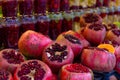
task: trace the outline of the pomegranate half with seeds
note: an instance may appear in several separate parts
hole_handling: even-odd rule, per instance
[[[45,64],[49,64],[48,65],[54,73],[58,73],[60,68],[64,65],[67,64],[72,63],[74,58],[74,55],[72,50],[71,47],[63,43],[59,42],[54,42],[52,43],[45,48],[43,54],[42,58],[43,62],[47,63]]]
[[[99,43],[103,42],[104,39],[106,35],[106,29],[104,25],[100,24],[91,24],[87,25],[84,29],[82,33],[86,40],[88,40],[91,44],[96,45],[101,44]]]
[[[96,23],[100,24],[99,23],[101,24],[102,23],[102,19],[98,14],[94,13],[86,13],[88,14],[83,14],[80,18],[80,27],[86,27],[87,24]]]
[[[29,30],[25,32],[21,35],[21,36],[18,42],[18,47],[19,49],[26,57],[31,58],[39,58],[40,59],[42,55],[43,54],[41,54],[44,49],[48,44],[52,42],[52,40],[44,35],[40,33],[34,32],[36,31]]]
[[[11,73],[3,69],[0,69],[0,80],[13,80],[13,78]]]
[[[94,71],[105,72],[109,72],[113,70],[115,66],[116,62],[116,58],[114,54],[114,53],[109,52],[106,48],[101,48],[93,47],[89,47],[83,50],[80,60],[81,58],[81,63],[87,66],[93,70]]]
[[[92,70],[87,67],[82,65],[82,64],[75,63],[73,64],[67,64],[62,67],[60,72],[60,76],[61,80],[93,80],[93,74]]]
[[[14,80],[52,80],[52,77],[53,75],[50,69],[46,64],[39,60],[28,60],[24,62],[19,66],[18,66],[14,74]]]
[[[107,32],[106,39],[113,41],[116,41],[119,45],[120,43],[120,29],[113,29],[111,30],[110,30]]]
[[[15,73],[13,72],[15,71],[17,66],[18,66],[23,62],[25,61],[25,57],[21,54],[23,53],[16,51],[18,50],[10,49],[4,49],[0,51],[0,68],[3,69],[10,71],[11,73]]]
[[[60,41],[70,46],[73,51],[75,57],[79,55],[81,52],[83,48],[83,46],[82,42],[79,38],[72,34],[70,34],[66,32],[62,34],[61,34],[57,37],[56,41]]]

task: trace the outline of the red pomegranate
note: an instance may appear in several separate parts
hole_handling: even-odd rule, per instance
[[[104,25],[100,24],[91,24],[87,25],[84,29],[82,33],[86,40],[88,40],[91,44],[96,45],[101,44],[99,43],[103,42],[104,39],[106,35],[106,29]]]
[[[98,14],[94,13],[86,13],[88,14],[83,14],[80,18],[80,27],[86,27],[87,24],[96,23],[100,23],[101,24],[102,23],[102,19]]]
[[[115,66],[116,62],[116,58],[114,54],[107,51],[109,50],[101,48],[94,47],[90,47],[85,49],[84,49],[81,56],[81,63],[87,66],[93,70],[95,71],[104,72],[109,72],[113,70]]]
[[[119,45],[120,43],[120,29],[113,29],[111,30],[110,30],[107,32],[106,39],[113,41],[116,41]]]
[[[82,65],[82,64],[75,63],[73,64],[67,64],[63,66],[62,67],[61,71],[60,72],[60,77],[61,79],[59,80],[93,80],[93,74],[92,70],[87,67]]]
[[[115,70],[116,71],[120,74],[120,57],[116,59],[116,63]]]
[[[41,34],[31,30],[29,30],[27,31],[21,35],[21,36],[18,42],[18,47],[21,52],[26,56],[32,58],[40,58],[42,54],[43,49],[50,43],[53,41],[49,38]]]
[[[19,52],[13,49],[4,49],[0,51],[0,55],[1,53],[0,58],[0,68],[3,69],[10,71],[11,73],[15,73],[13,72],[15,71],[17,66],[19,66],[23,61],[24,63],[25,59],[21,52]]]
[[[14,80],[53,80],[52,77],[53,75],[50,69],[46,64],[39,60],[28,60],[24,62],[19,66],[18,66],[15,73],[14,74]]]
[[[14,80],[11,73],[3,69],[0,69],[0,80]]]
[[[64,65],[67,64],[72,63],[74,58],[74,55],[72,50],[71,47],[61,42],[54,42],[49,45],[44,49],[42,58],[43,62],[47,63],[45,64],[49,64],[48,65],[54,73],[58,73],[60,68]]]
[[[70,46],[73,51],[75,57],[79,55],[81,52],[83,48],[83,45],[80,39],[72,34],[70,34],[66,32],[67,33],[64,33],[58,36],[56,40],[56,41],[60,41]]]

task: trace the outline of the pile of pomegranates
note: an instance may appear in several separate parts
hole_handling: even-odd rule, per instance
[[[105,77],[104,74],[109,74],[111,75],[107,77],[109,80],[120,80],[120,78],[115,76],[114,74],[111,74],[114,70],[119,76],[120,74],[120,42],[119,40],[120,30],[117,26],[102,24],[102,18],[98,15],[94,13],[87,13],[89,14],[84,14],[80,19],[80,23],[82,26],[78,32],[71,30],[62,33],[54,40],[50,39],[49,37],[37,32],[30,30],[27,31],[22,34],[18,42],[18,48],[17,50],[13,49],[4,49],[0,51],[0,80],[97,80],[95,73],[100,74],[99,76]],[[98,79],[101,80],[105,80],[103,79]]]

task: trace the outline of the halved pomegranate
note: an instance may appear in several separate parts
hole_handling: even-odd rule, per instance
[[[74,55],[72,50],[71,47],[61,42],[53,42],[53,43],[47,46],[44,50],[42,58],[43,62],[45,62],[47,65],[48,63],[48,65],[52,70],[54,73],[58,73],[60,68],[64,65],[67,64],[72,63],[74,58]]]
[[[50,43],[53,41],[49,38],[40,33],[38,33],[34,31],[30,30],[29,30],[25,32],[21,35],[21,36],[18,42],[18,47],[21,52],[27,57],[34,58],[39,58],[40,59],[41,58],[43,49]]]
[[[93,80],[93,74],[92,70],[87,67],[82,65],[82,64],[75,63],[73,64],[67,64],[63,66],[60,72],[60,76],[61,80]]]
[[[19,66],[18,66],[15,73],[14,74],[14,80],[52,80],[52,73],[50,69],[46,64],[39,60],[28,60],[24,62]]]
[[[106,39],[113,41],[116,41],[119,45],[120,43],[120,29],[113,29],[111,30],[110,30],[107,32]]]
[[[98,14],[94,13],[89,13],[82,15],[80,18],[80,27],[86,27],[87,24],[96,23],[100,23],[101,24],[102,23],[102,19]]]
[[[114,54],[107,51],[109,50],[101,48],[93,47],[89,47],[85,49],[84,49],[81,56],[81,63],[87,66],[93,70],[95,71],[104,72],[109,72],[113,70],[115,66],[116,62],[116,58]]]
[[[3,69],[0,69],[0,80],[13,80],[13,78],[11,73]]]
[[[73,51],[75,57],[79,55],[81,52],[83,48],[83,45],[81,41],[78,37],[75,36],[66,32],[65,34],[62,34],[57,37],[56,41],[60,41],[70,46]]]
[[[101,44],[99,43],[103,42],[104,39],[106,35],[106,29],[104,25],[100,24],[91,24],[87,25],[84,29],[82,33],[83,35],[86,39],[87,40],[92,44],[95,45]]]
[[[3,69],[10,71],[11,73],[15,73],[13,72],[15,71],[17,66],[18,66],[23,62],[25,61],[25,57],[21,54],[23,53],[17,51],[13,49],[4,49],[0,51],[0,68]]]

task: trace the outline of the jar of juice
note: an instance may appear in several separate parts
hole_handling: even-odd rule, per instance
[[[108,17],[108,24],[111,23],[115,22],[114,21],[114,19],[115,7],[112,6],[107,9],[109,10]]]
[[[35,19],[33,15],[23,15],[25,16],[21,16],[20,19],[21,23],[20,28],[20,35],[26,31],[29,30],[35,30]]]
[[[55,40],[57,37],[61,32],[62,21],[63,17],[62,19],[62,14],[58,12],[54,13],[50,13],[49,15],[50,19],[49,30],[49,35],[51,39]]]
[[[45,13],[47,9],[47,4],[48,0],[34,0],[34,12],[37,14],[41,13]],[[51,1],[52,1],[53,0],[51,0]],[[53,4],[52,3],[52,5],[53,5]]]
[[[62,32],[70,30],[74,29],[73,28],[73,19],[74,15],[72,11],[66,11],[65,13],[64,11],[62,15],[63,17],[61,30]]]
[[[31,15],[33,12],[33,8],[34,4],[33,6],[33,0],[19,0],[19,11],[20,15]]]
[[[103,5],[103,1],[105,0],[96,0],[96,7],[102,7]]]
[[[2,3],[2,12],[4,17],[13,17],[17,16],[18,7],[17,9],[18,4],[18,0],[3,0]]]
[[[68,11],[70,7],[69,6],[69,0],[61,0],[60,3],[60,11]]]
[[[73,29],[74,31],[78,31],[80,28],[80,16],[84,14],[84,11],[82,10],[78,10],[74,12],[73,25]]]
[[[48,35],[49,29],[49,22],[50,20],[48,15],[46,14],[40,14],[36,16],[36,23],[35,28],[36,26],[36,31],[45,35]]]
[[[88,0],[88,7],[90,8],[94,8],[97,0]]]
[[[2,27],[3,22],[3,18],[1,16],[0,18],[0,48],[1,50],[4,46],[3,45],[4,36],[5,38],[3,31],[4,33],[3,25]]]
[[[51,12],[59,12],[60,10],[60,0],[48,0],[48,11]]]
[[[70,10],[78,10],[79,9],[80,1],[78,0],[69,0]]]
[[[17,17],[7,17],[5,18],[3,24],[4,22],[3,27],[4,33],[3,31],[4,35],[4,41],[3,39],[4,47],[7,48],[13,48],[17,49],[18,47],[19,34],[19,30],[20,26],[19,28],[20,24],[19,21]]]
[[[103,0],[103,6],[108,7],[109,7],[110,0]]]

